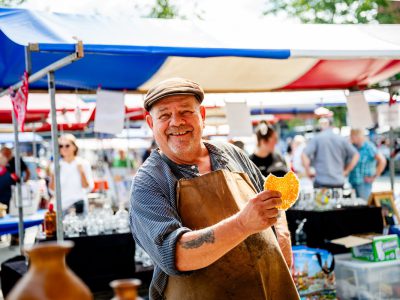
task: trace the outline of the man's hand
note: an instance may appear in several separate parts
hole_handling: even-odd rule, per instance
[[[277,222],[277,218],[279,213],[278,209],[275,207],[282,203],[281,196],[280,192],[274,191],[264,191],[258,194],[254,198],[250,199],[246,205],[237,215],[237,220],[240,227],[246,235],[250,235],[261,231],[273,225]]]

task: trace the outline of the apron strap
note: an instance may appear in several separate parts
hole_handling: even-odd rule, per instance
[[[161,157],[164,161],[170,168],[172,173],[174,174],[178,181],[183,178],[185,178],[185,177],[175,164],[163,153],[160,153]],[[226,169],[231,172],[235,172],[234,168],[228,163],[226,165]]]

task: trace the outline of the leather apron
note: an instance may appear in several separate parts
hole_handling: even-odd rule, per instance
[[[167,286],[164,292],[165,300],[226,300],[230,299],[245,300],[261,300],[265,299],[282,300],[294,300],[299,298],[296,288],[277,241],[272,229],[268,228],[261,233],[253,234],[218,260],[206,268],[196,270],[186,276],[169,276]],[[215,224],[233,215],[243,208],[248,200],[256,195],[256,191],[247,174],[232,172],[225,170],[218,170],[195,178],[179,180],[177,188],[177,205],[183,225],[193,230],[201,229]]]

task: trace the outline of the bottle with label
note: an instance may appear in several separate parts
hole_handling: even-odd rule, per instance
[[[54,237],[56,233],[56,221],[57,223],[56,216],[56,212],[54,211],[54,207],[52,203],[50,203],[48,209],[49,210],[45,213],[44,220],[44,226],[45,234],[47,238],[52,237]]]

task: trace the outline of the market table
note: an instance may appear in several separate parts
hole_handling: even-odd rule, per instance
[[[9,234],[13,234],[18,233],[18,224],[19,220],[18,216],[14,217],[9,215],[4,216],[6,217],[0,218],[0,235]],[[30,215],[24,215],[24,228],[32,227],[41,224],[43,221],[46,210],[40,210],[35,213],[36,214]]]
[[[286,212],[289,229],[291,233],[293,246],[295,244],[296,230],[299,222],[305,218],[308,219],[304,226],[304,231],[307,235],[306,239],[306,243],[309,247],[326,249],[335,254],[340,253],[348,252],[349,250],[341,246],[328,242],[333,239],[342,237],[353,234],[368,233],[374,232],[377,233],[382,233],[383,229],[383,221],[380,207],[364,206],[355,206],[323,211],[308,211],[304,210],[290,209]]]

